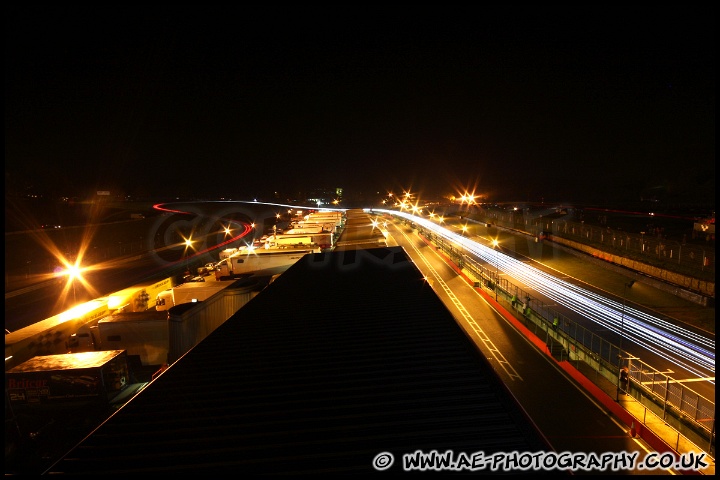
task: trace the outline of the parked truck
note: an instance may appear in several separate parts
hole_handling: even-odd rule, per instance
[[[244,275],[271,275],[283,272],[307,254],[312,253],[320,253],[320,248],[316,245],[307,245],[290,243],[280,246],[266,242],[264,247],[243,247],[239,249],[224,250],[221,254],[221,259],[215,271],[217,278],[232,278]]]
[[[141,312],[121,312],[106,316],[93,325],[85,325],[72,335],[73,353],[103,350],[125,350],[128,356],[136,358],[144,366],[158,366],[171,363],[229,318],[251,299],[257,286],[255,282],[244,279],[239,280],[211,282],[221,288],[204,300],[196,303],[187,302],[171,308],[166,311],[151,309]]]
[[[129,377],[127,355],[124,350],[110,350],[90,352],[79,354],[63,354],[36,356],[20,364],[5,372],[7,398],[15,414],[39,411],[53,405],[68,407],[81,407],[87,405],[107,405],[122,391],[129,385]]]
[[[304,224],[302,227],[298,226],[293,226],[289,229],[283,233],[287,235],[310,234],[317,234],[323,232],[323,226],[319,224]]]
[[[58,446],[68,443],[67,448],[87,434],[92,425],[105,419],[141,386],[130,380],[133,376],[127,355],[123,350],[71,354],[57,354],[32,357],[5,372],[6,412],[5,420],[6,430],[6,468],[13,463],[13,455],[29,446],[36,448],[38,456],[32,456],[36,461],[41,462],[40,453],[57,451]]]
[[[167,312],[159,312],[155,310],[148,310],[143,312],[124,312],[106,316],[98,321],[96,325],[85,325],[72,335],[70,342],[73,353],[125,349],[129,355],[137,355],[143,365],[161,365],[167,362],[168,338]]]
[[[293,222],[293,228],[301,228],[319,226],[326,232],[332,232],[336,233],[343,225],[344,219],[341,213],[336,212],[332,214],[318,213],[310,214],[304,217],[303,220]]]
[[[233,282],[223,281],[210,281],[208,282],[188,282],[160,292],[156,297],[155,306],[155,310],[160,311],[164,311],[169,309],[174,306],[186,303],[203,301],[229,286]]]
[[[266,243],[270,248],[277,247],[281,248],[285,246],[305,245],[306,246],[313,245],[313,240],[311,235],[303,234],[292,234],[288,235],[282,234],[275,234],[267,236]]]
[[[99,320],[114,313],[125,312],[140,312],[152,307],[148,302],[154,302],[158,293],[172,287],[174,283],[172,276],[156,282],[140,284],[76,306],[67,311],[5,335],[5,369],[9,369],[35,356],[43,355],[62,354],[78,351],[78,342],[86,341],[92,326],[97,326]]]
[[[113,312],[107,308],[107,298],[101,298],[78,305],[69,310],[5,335],[5,367],[6,371],[36,356],[43,356],[68,353],[67,339],[82,326],[91,323],[96,323],[100,319]]]
[[[168,282],[162,282],[163,287],[143,286],[138,286],[125,289],[114,293],[108,296],[108,308],[111,310],[118,310],[130,312],[139,312],[155,306],[150,304],[150,300],[155,298],[157,294],[167,288],[172,283]]]
[[[222,250],[219,255],[219,260],[221,261],[232,256],[233,255],[239,252],[239,248],[228,248],[223,250]]]
[[[323,231],[315,233],[295,234],[291,233],[277,234],[269,235],[264,242],[271,248],[285,248],[289,246],[311,246],[325,249],[334,246],[334,233],[331,231]]]

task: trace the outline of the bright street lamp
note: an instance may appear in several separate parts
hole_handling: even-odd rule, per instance
[[[76,295],[75,276],[76,275],[72,274],[70,276],[70,281],[72,285],[73,295],[73,304],[76,304],[77,302]]]
[[[186,266],[186,270],[188,274],[190,273],[189,264],[189,248],[191,248],[192,244],[192,240],[190,239],[186,239],[185,242],[185,250]]]
[[[76,291],[76,287],[75,283],[77,279],[80,279],[81,275],[81,268],[76,264],[68,265],[66,269],[63,274],[67,276],[72,288],[73,294],[73,304],[77,304]]]

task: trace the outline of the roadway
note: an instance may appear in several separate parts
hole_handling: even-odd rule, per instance
[[[641,459],[657,449],[643,440],[629,435],[627,424],[611,413],[612,409],[592,395],[583,384],[575,379],[550,356],[538,350],[538,345],[512,321],[502,307],[493,301],[493,297],[482,290],[474,288],[441,253],[421,239],[413,230],[404,225],[388,222],[389,244],[397,243],[407,251],[462,327],[486,356],[501,378],[558,452],[638,452]],[[623,470],[629,474],[670,474],[665,470],[635,470]]]
[[[603,358],[615,363],[619,345],[626,359],[629,355],[636,362],[636,366],[651,367],[672,377],[674,381],[690,385],[692,389],[713,403],[715,399],[714,376],[714,334],[703,331],[692,324],[666,315],[683,311],[690,320],[693,313],[714,314],[714,310],[698,306],[653,287],[651,283],[629,271],[615,271],[593,263],[586,255],[578,255],[552,242],[536,242],[522,235],[483,226],[460,223],[445,219],[445,227],[449,229],[465,230],[462,237],[484,245],[490,244],[493,239],[500,239],[500,248],[478,263],[494,275],[498,269],[501,278],[509,285],[519,286],[523,293],[518,297],[531,296],[533,309],[559,315],[563,321],[560,327],[573,334],[577,325],[598,338],[603,340]],[[687,344],[705,339],[703,348],[710,349],[711,365],[697,365],[683,356],[685,352],[670,351],[662,348],[662,337],[653,332],[655,339],[651,342],[634,332],[641,314],[662,319],[669,325],[676,325],[683,328],[675,331],[676,335],[684,334],[688,337]],[[573,297],[566,303],[557,301],[559,296],[549,297],[546,292],[551,281],[549,276],[541,280],[543,288],[538,289],[528,275],[514,276],[517,271],[510,257],[545,273],[567,285],[574,285],[595,296],[591,304],[571,291]],[[607,302],[611,304],[601,308],[602,314],[617,315],[608,322],[591,314],[592,307]],[[469,260],[476,256],[468,249],[458,247]],[[630,280],[635,280],[632,288],[625,287]],[[567,319],[573,324],[565,324]],[[661,376],[658,381],[666,381]]]
[[[546,355],[541,355],[531,343],[522,335],[476,290],[469,285],[435,250],[420,239],[409,229],[391,225],[390,230],[393,239],[405,249],[432,285],[433,289],[448,307],[462,327],[483,353],[506,385],[546,437],[556,452],[618,452],[622,451],[648,453],[652,450],[641,441],[629,437],[624,425],[616,421],[579,387],[563,374]]]

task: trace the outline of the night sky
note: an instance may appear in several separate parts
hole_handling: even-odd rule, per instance
[[[473,191],[492,200],[554,201],[602,204],[654,198],[667,202],[714,204],[715,106],[715,16],[713,7],[547,7],[470,8],[454,6],[369,7],[365,6],[320,7],[100,6],[6,6],[5,77],[5,152],[6,192],[41,192],[74,196],[103,189],[138,196],[208,196],[250,199],[276,190],[290,197],[317,187],[343,187],[347,196],[406,189],[428,196]]]

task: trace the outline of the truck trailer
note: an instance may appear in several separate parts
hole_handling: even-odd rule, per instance
[[[168,309],[168,311],[152,309],[141,312],[121,312],[101,318],[95,325],[85,325],[72,336],[73,352],[88,352],[102,350],[125,350],[128,356],[138,360],[142,366],[158,366],[171,363],[224,322],[252,298],[257,287],[257,282],[246,279],[230,281],[212,282],[223,287],[201,302],[186,302]]]
[[[59,354],[35,356],[13,367],[5,373],[6,409],[6,459],[6,473],[21,452],[37,452],[32,461],[40,468],[44,461],[43,452],[54,452],[60,449],[66,450],[86,436],[93,428],[109,416],[143,385],[130,380],[133,376],[125,350],[116,350],[71,354]]]
[[[95,350],[107,350],[122,349],[126,350],[128,355],[134,355],[138,357],[143,365],[161,365],[167,363],[167,356],[169,336],[167,312],[149,311],[139,313],[126,313],[114,314],[98,321],[96,340],[100,345],[95,345]]]
[[[344,220],[341,214],[337,213],[337,214],[328,215],[320,214],[312,214],[308,215],[302,220],[293,222],[292,226],[295,228],[302,228],[316,226],[320,226],[324,232],[336,232],[343,226]]]
[[[110,310],[117,310],[127,312],[138,312],[147,310],[153,307],[156,298],[159,293],[174,286],[173,277],[169,277],[160,281],[137,285],[114,293],[108,296],[108,306]]]
[[[180,304],[203,301],[231,285],[232,281],[223,281],[198,282],[188,282],[163,291],[157,295],[155,303],[155,310],[160,311],[168,310],[172,307]]]
[[[286,248],[290,246],[303,247],[311,246],[322,249],[331,248],[335,241],[333,231],[321,231],[316,233],[296,234],[292,233],[276,234],[270,235],[266,238],[265,243],[269,248]],[[291,231],[298,230],[293,228]]]
[[[283,233],[286,235],[294,235],[305,234],[303,235],[312,234],[317,234],[323,232],[323,226],[319,224],[306,224],[301,227],[299,226],[294,226]]]
[[[130,377],[126,352],[122,350],[110,350],[79,353],[36,356],[20,364],[5,372],[5,378],[7,397],[15,414],[37,412],[44,410],[51,410],[53,406],[64,407],[78,407],[93,405],[103,406],[107,405],[128,386]]]
[[[67,311],[5,335],[5,366],[7,370],[35,356],[70,353],[77,350],[77,342],[84,340],[77,333],[83,331],[89,334],[89,328],[97,325],[98,321],[114,313],[123,312],[141,312],[154,305],[148,305],[149,300],[154,302],[158,293],[173,286],[173,278],[169,277],[160,281],[138,285],[76,306]]]
[[[242,247],[230,255],[224,257],[221,253],[221,259],[216,268],[216,278],[232,278],[242,275],[272,275],[283,272],[292,265],[309,253],[320,253],[320,248],[315,245],[308,245],[288,244],[280,246],[272,246],[267,242],[265,247]]]

